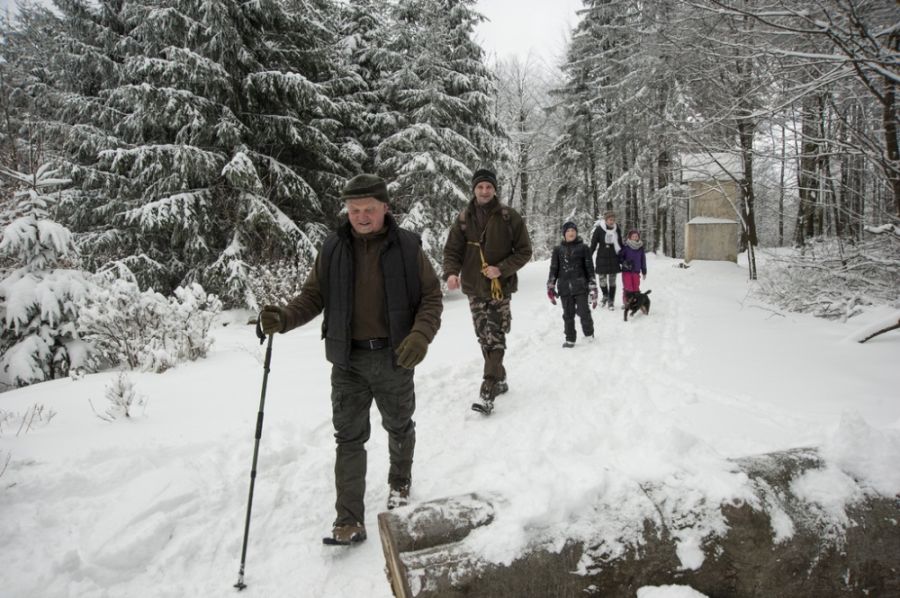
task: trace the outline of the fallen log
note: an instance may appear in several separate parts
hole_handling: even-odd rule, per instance
[[[466,538],[476,529],[489,530],[503,499],[473,494],[433,501],[380,514],[378,519],[389,579],[396,598],[465,597],[503,598],[600,596],[633,598],[640,587],[676,584],[688,585],[712,598],[875,596],[900,598],[900,497],[887,497],[860,491],[866,497],[845,509],[849,525],[839,531],[823,519],[820,508],[793,495],[790,483],[805,472],[823,467],[816,451],[800,449],[735,460],[737,467],[746,474],[756,499],[719,506],[728,531],[704,538],[702,564],[688,569],[680,558],[671,516],[644,519],[642,539],[615,553],[604,552],[604,541],[571,540],[562,545],[536,542],[510,563],[492,563],[472,549]],[[651,486],[643,489],[650,501],[664,500],[665,491]],[[781,538],[775,530],[787,525],[793,533]]]

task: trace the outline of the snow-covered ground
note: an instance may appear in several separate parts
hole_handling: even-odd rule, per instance
[[[562,349],[561,309],[548,303],[544,290],[548,262],[531,264],[522,271],[507,355],[510,392],[498,399],[496,412],[488,419],[469,410],[480,384],[481,360],[465,300],[457,293],[447,296],[442,328],[417,375],[417,447],[412,498],[421,501],[474,491],[497,493],[507,500],[488,533],[474,532],[468,540],[489,559],[505,562],[534,537],[604,531],[612,538],[627,536],[629,519],[643,516],[646,506],[637,498],[642,482],[662,483],[685,506],[740,495],[745,490],[725,459],[799,446],[820,446],[836,468],[887,494],[900,491],[900,368],[900,332],[887,333],[861,345],[849,339],[853,333],[890,313],[888,308],[873,309],[845,324],[777,312],[749,295],[745,267],[727,263],[695,262],[685,270],[670,259],[648,256],[650,273],[642,287],[653,290],[651,314],[623,323],[621,311],[595,311],[598,342]],[[0,430],[0,470],[8,453],[12,458],[0,484],[0,593],[5,597],[207,597],[228,595],[237,578],[264,353],[242,313],[228,313],[209,358],[158,374],[129,374],[146,403],[130,420],[101,421],[91,409],[105,410],[104,392],[116,375],[111,372],[49,382],[0,395],[0,410],[21,415],[37,404],[57,413],[49,423],[18,435],[10,417]],[[324,547],[319,540],[329,532],[333,514],[333,448],[327,367],[317,321],[275,339],[247,560],[245,596],[390,597],[375,520],[387,497],[387,445],[374,407],[367,494],[368,541],[352,549]],[[716,520],[699,520],[681,536],[683,566],[698,566],[698,537],[716,529]],[[827,478],[805,486],[810,497],[839,512],[844,496],[836,473],[833,492]],[[695,596],[686,588],[646,588],[640,596]],[[614,507],[616,516],[604,521],[597,506]]]

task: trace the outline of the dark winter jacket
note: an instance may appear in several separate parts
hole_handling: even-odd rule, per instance
[[[386,215],[384,230],[373,235],[359,236],[354,233],[350,224],[346,223],[326,239],[300,295],[291,300],[285,308],[286,321],[282,333],[304,324],[325,310],[321,333],[326,345],[326,359],[340,367],[348,367],[352,340],[368,340],[374,338],[387,338],[394,349],[413,330],[421,332],[430,343],[439,328],[442,309],[442,295],[438,278],[422,250],[419,235],[399,228],[391,216]]]
[[[615,244],[606,242],[606,234],[605,223],[601,222],[595,229],[591,238],[590,251],[591,256],[596,250],[596,273],[600,275],[614,274],[620,272],[620,263],[618,253],[619,249],[616,248]],[[620,227],[616,223],[614,231],[620,249],[624,245]]]
[[[482,263],[479,247],[483,250],[487,265],[499,267],[501,274],[499,279],[504,298],[509,298],[517,289],[517,271],[530,261],[532,254],[532,248],[528,232],[522,217],[513,209],[500,203],[496,197],[483,207],[478,206],[473,198],[451,228],[444,248],[443,273],[444,280],[453,275],[461,276],[462,292],[468,296],[491,298],[491,281],[482,274]]]
[[[595,280],[594,270],[589,249],[578,236],[573,242],[566,241],[555,247],[552,253],[548,284],[551,289],[555,285],[559,296],[577,295],[586,293],[596,285]]]
[[[642,244],[636,248],[629,245],[629,241],[627,241],[620,253],[620,257],[623,272],[639,272],[646,275],[647,272],[645,251]]]

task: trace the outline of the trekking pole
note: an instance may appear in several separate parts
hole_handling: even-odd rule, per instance
[[[264,371],[259,408],[256,425],[255,442],[250,479],[249,492],[244,530],[243,544],[238,581],[234,586],[239,592],[245,588],[244,577],[252,503],[254,490],[259,448],[262,430],[267,381],[270,368],[272,345],[274,334],[269,334],[264,363]],[[266,336],[262,331],[259,321],[257,319],[256,334],[262,344]]]

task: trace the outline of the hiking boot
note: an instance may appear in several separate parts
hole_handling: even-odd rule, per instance
[[[406,506],[409,502],[410,483],[406,482],[406,483],[391,483],[387,503],[387,509],[392,510],[395,508]]]
[[[498,383],[492,378],[485,378],[480,388],[479,397],[482,401],[493,401],[498,393]]]
[[[505,387],[503,392],[509,389],[504,380],[501,387],[501,381],[496,381],[492,378],[485,378],[482,383],[479,393],[479,401],[472,404],[471,408],[488,416],[492,412],[494,404],[494,399],[499,393],[499,389]]]
[[[324,539],[325,544],[338,545],[350,545],[359,543],[365,540],[367,536],[365,528],[363,524],[357,523],[345,525],[337,525],[333,527],[332,536]]]
[[[491,399],[481,399],[471,405],[471,409],[477,412],[479,412],[485,415],[489,415],[492,413],[494,406],[494,401]]]

